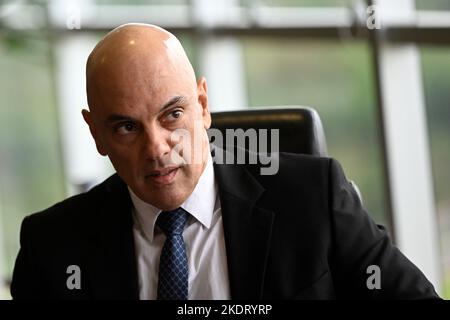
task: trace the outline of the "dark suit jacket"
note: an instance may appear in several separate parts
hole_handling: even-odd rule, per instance
[[[273,299],[396,298],[417,299],[437,298],[434,288],[421,272],[392,244],[385,229],[375,224],[364,209],[352,186],[348,183],[338,162],[332,159],[290,154],[280,154],[280,165],[278,175],[260,176],[258,165],[214,165],[221,203],[231,295],[232,299]],[[138,299],[138,281],[132,229],[131,201],[125,184],[116,174],[88,192],[70,198],[23,220],[21,231],[21,248],[16,261],[11,290],[13,298],[100,299]],[[78,265],[81,270],[81,289],[68,290],[66,268],[71,265]],[[381,289],[367,289],[367,268],[371,265],[379,266],[381,273]]]

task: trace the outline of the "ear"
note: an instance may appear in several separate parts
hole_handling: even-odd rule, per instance
[[[106,156],[107,154],[100,137],[99,136],[96,130],[96,128],[92,115],[92,113],[85,109],[82,110],[82,115],[85,121],[88,125],[92,136],[96,144],[96,147],[98,151],[102,156]]]
[[[207,85],[207,84],[206,80],[204,76],[201,76],[197,82],[197,86],[198,102],[202,109],[202,116],[204,124],[205,129],[209,129],[211,125],[211,117],[208,104]]]

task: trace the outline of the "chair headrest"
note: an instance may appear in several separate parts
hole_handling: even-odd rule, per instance
[[[289,107],[271,107],[255,108],[234,111],[212,112],[212,127],[220,130],[225,137],[226,129],[236,129],[240,128],[244,130],[251,129],[279,129],[279,152],[300,153],[321,156],[328,156],[325,136],[320,118],[317,112],[313,109],[308,107],[294,106]]]

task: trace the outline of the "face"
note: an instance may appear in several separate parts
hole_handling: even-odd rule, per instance
[[[127,83],[119,85],[102,81],[102,86],[97,86],[89,100],[91,112],[83,109],[83,115],[90,128],[99,152],[109,157],[118,174],[139,198],[163,210],[172,210],[178,207],[187,199],[194,189],[205,166],[208,152],[208,141],[206,130],[210,126],[211,120],[208,108],[206,80],[202,77],[196,84],[176,77],[166,77],[162,75],[157,83],[147,88],[146,81],[137,81],[135,77]],[[180,131],[185,134],[184,139],[190,139],[190,143],[180,145],[180,140],[174,139]]]

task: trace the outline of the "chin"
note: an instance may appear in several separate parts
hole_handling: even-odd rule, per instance
[[[150,200],[149,203],[157,207],[162,210],[166,211],[173,210],[181,206],[181,205],[187,198],[187,196],[183,194],[167,194],[167,190],[165,194],[158,195],[155,199],[154,195]]]

